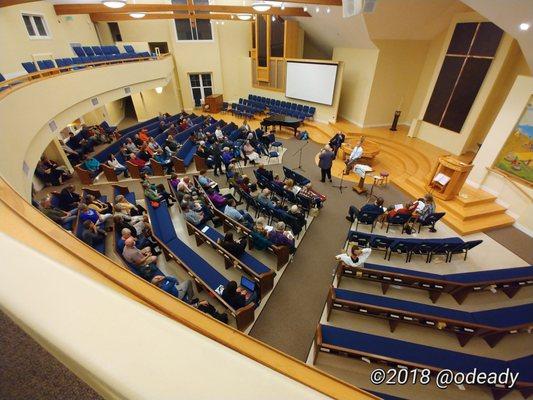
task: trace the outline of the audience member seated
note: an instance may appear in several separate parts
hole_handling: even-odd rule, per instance
[[[60,139],[59,141],[62,148],[72,165],[78,165],[85,157],[85,156],[79,153],[64,143],[64,141]]]
[[[422,198],[418,198],[416,208],[414,211],[411,218],[408,222],[405,227],[405,231],[407,234],[411,234],[413,230],[413,225],[417,222],[424,223],[427,217],[432,214],[436,212],[436,207],[433,198],[432,194],[427,194]],[[436,232],[436,228],[430,227],[429,232]]]
[[[127,138],[125,142],[125,146],[131,155],[131,153],[136,153],[140,150],[139,149],[135,144],[131,138]]]
[[[129,174],[127,168],[119,162],[113,154],[109,154],[107,162],[106,162],[109,167],[113,168],[117,176],[123,173],[125,177],[129,177]]]
[[[268,180],[268,181],[272,181],[274,178],[273,172],[265,168],[264,166],[265,165],[259,164],[257,169],[256,172],[258,175],[262,176]]]
[[[40,210],[49,218],[67,230],[72,231],[73,224],[76,219],[78,210],[79,209],[75,208],[69,211],[64,211],[60,209],[53,207],[52,206],[50,197],[47,196],[40,201]]]
[[[207,223],[211,219],[210,216],[205,213],[201,208],[199,209],[190,208],[186,205],[182,205],[182,209],[185,218],[188,222],[197,227],[201,226]]]
[[[243,307],[257,299],[257,293],[250,293],[245,289],[237,285],[236,281],[229,281],[222,293],[222,297],[232,308],[236,310]]]
[[[178,190],[177,189],[180,182],[180,179],[176,173],[172,173],[169,179],[170,185],[172,186],[174,190]]]
[[[146,213],[146,209],[140,205],[131,203],[122,195],[117,195],[115,198],[115,210],[127,215],[136,216]]]
[[[78,207],[81,199],[81,196],[75,192],[75,188],[74,185],[68,185],[63,188],[59,194],[58,198],[59,202],[59,208],[65,211],[69,211],[74,209]]]
[[[156,150],[155,154],[153,156],[154,159],[165,168],[165,170],[166,174],[170,174],[173,170],[173,166],[170,158],[166,155],[162,149],[158,149],[160,150]]]
[[[239,129],[240,130],[246,133],[251,131],[251,128],[249,124],[247,119],[245,119],[244,118],[243,123]]]
[[[287,212],[296,219],[301,227],[304,227],[306,224],[306,218],[304,214],[300,209],[298,205],[295,204],[290,207]]]
[[[109,203],[107,202],[105,203],[101,201],[96,199],[94,195],[88,194],[86,197],[85,203],[89,206],[88,207],[99,212],[101,214],[106,214],[113,213],[113,206]]]
[[[146,161],[138,156],[141,152],[140,152],[136,154],[130,154],[130,157],[129,162],[138,167],[139,167],[140,171],[140,172],[152,175],[152,170],[150,165],[148,161]]]
[[[163,199],[154,187],[146,181],[145,181],[143,182],[142,183],[143,190],[144,192],[144,196],[150,200],[151,202],[155,202],[160,203]]]
[[[106,214],[101,214],[97,211],[93,209],[89,208],[88,204],[81,204],[80,207],[80,220],[82,223],[87,220],[91,221],[98,226],[102,224],[105,224],[108,219],[113,217],[113,214],[110,213]]]
[[[199,173],[198,180],[199,185],[206,190],[211,189],[217,191],[218,191],[218,185],[217,183],[206,176],[207,171],[202,169]]]
[[[37,164],[36,169],[36,173],[39,178],[42,179],[46,186],[52,185],[53,186],[58,186],[63,184],[64,180],[68,179],[72,176],[67,172],[66,167],[60,166],[56,163],[54,161],[50,160],[44,156],[42,156]]]
[[[93,248],[96,248],[96,246],[104,242],[107,233],[103,230],[99,228],[90,220],[85,220],[83,223],[83,229],[81,235],[81,239],[87,244]]]
[[[150,138],[149,134],[148,136],[148,131],[146,128],[142,128],[139,132],[138,135],[139,139],[146,145],[148,142]]]
[[[190,304],[195,304],[200,301],[194,296],[192,281],[188,279],[180,283],[178,281],[175,277],[169,276],[157,275],[152,278],[151,283],[155,285],[164,291],[181,300],[185,301]]]
[[[351,248],[350,252],[342,253],[334,257],[339,261],[340,261],[349,266],[354,267],[360,266],[364,264],[370,255],[372,251],[370,248],[366,248],[360,249],[358,245],[354,243],[351,243]]]
[[[166,201],[168,206],[173,206],[177,201],[175,197],[173,195],[166,191],[165,187],[163,184],[159,184],[156,186],[157,192],[157,193],[161,199],[162,200]]]
[[[295,252],[295,245],[294,247],[295,242],[294,237],[291,232],[285,229],[286,227],[285,223],[280,221],[276,223],[275,227],[269,232],[267,237],[269,241],[276,245],[281,245],[288,246],[291,253]]]
[[[227,204],[224,208],[224,214],[229,217],[245,226],[250,229],[253,227],[254,222],[252,216],[248,212],[244,210],[240,210],[236,209],[236,201],[233,199],[229,199]]]
[[[280,203],[271,199],[271,191],[267,188],[265,188],[258,194],[257,199],[258,203],[264,207],[271,209],[281,208],[277,205]]]
[[[69,132],[68,146],[79,153],[85,155],[92,152],[94,149],[94,143],[84,138],[83,138],[81,134],[76,135],[72,132]]]
[[[177,186],[178,198],[184,196],[182,195],[188,194],[192,196],[196,196],[198,194],[197,193],[196,189],[188,176],[184,176],[180,181]]]
[[[266,221],[264,217],[260,217],[256,219],[256,220],[252,230],[251,235],[252,247],[258,250],[265,250],[273,244],[268,239],[268,232],[273,228],[266,225]]]
[[[82,163],[81,167],[89,172],[90,174],[93,178],[97,176],[99,174],[100,170],[100,163],[97,159],[93,158],[88,158]]]
[[[418,202],[412,203],[414,202],[409,202],[404,205],[400,204],[391,206],[388,207],[386,212],[377,220],[382,223],[397,215],[411,215],[416,209],[418,205]]]
[[[366,203],[359,211],[354,205],[350,206],[348,212],[348,216],[346,216],[346,219],[351,222],[355,222],[356,214],[359,212],[378,214],[381,215],[387,210],[383,207],[384,201],[382,197],[377,197],[374,203]]]
[[[157,243],[151,238],[153,237],[143,234],[136,234],[135,229],[127,228],[128,224],[124,222],[120,223],[115,222],[115,229],[122,234],[117,243],[117,247],[122,254],[125,245],[125,241],[130,237],[134,239],[136,247],[141,248],[149,247],[153,255],[157,255],[161,254],[160,250]]]
[[[230,232],[225,234],[224,239],[219,239],[217,243],[229,253],[233,255],[234,257],[238,258],[244,253],[246,248],[247,242],[245,237],[240,238],[239,240],[235,240],[232,233]]]
[[[173,135],[169,133],[164,143],[164,148],[168,155],[171,156],[175,156],[177,152],[181,146],[182,145],[178,144]]]
[[[227,147],[224,147],[221,155],[222,161],[227,171],[229,164],[234,160],[234,155],[231,151],[229,147],[225,146]]]
[[[160,151],[163,152],[163,148],[155,141],[154,137],[150,137],[147,144],[147,150],[150,154],[155,155],[156,153]]]
[[[309,199],[316,207],[320,208],[323,206],[323,202],[326,201],[326,196],[321,194],[314,190],[311,184],[311,183],[308,184],[302,187],[298,193],[299,196]]]
[[[150,247],[146,247],[142,249],[138,249],[135,245],[135,239],[131,237],[126,239],[122,255],[127,262],[135,266],[139,272],[142,277],[147,280],[151,280],[154,274],[156,267],[157,257],[151,253]]]
[[[257,160],[260,158],[259,154],[255,151],[255,149],[252,145],[249,140],[246,140],[245,144],[243,146],[244,160],[245,166],[249,160],[252,165],[255,165]]]

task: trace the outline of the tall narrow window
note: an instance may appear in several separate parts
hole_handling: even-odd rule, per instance
[[[45,39],[51,38],[47,26],[43,15],[31,14],[22,14],[23,21],[27,31],[30,38]]]
[[[199,74],[189,74],[193,100],[196,107],[200,107],[203,99],[213,93],[212,88],[212,78],[211,73],[203,73]]]
[[[481,87],[495,55],[501,39],[503,31],[493,23],[488,22],[459,23],[456,26],[431,97],[424,116],[424,121],[437,125],[455,132],[460,132]]]
[[[176,19],[175,22],[177,37],[177,41],[204,40],[213,40],[211,24],[210,19],[200,19],[192,18],[190,19]],[[172,4],[181,5],[209,5],[209,0],[172,0]],[[195,11],[191,14],[208,14],[208,11]],[[183,14],[184,12],[180,11],[175,14]]]

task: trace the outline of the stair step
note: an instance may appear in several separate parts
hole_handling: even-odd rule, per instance
[[[495,229],[513,225],[516,220],[504,213],[500,214],[492,215],[465,221],[458,218],[451,214],[446,214],[443,220],[451,227],[462,235],[466,235],[484,231],[491,229]]]
[[[500,214],[506,212],[506,208],[494,202],[492,203],[484,203],[466,207],[462,210],[463,220],[469,220],[480,217],[484,216]]]

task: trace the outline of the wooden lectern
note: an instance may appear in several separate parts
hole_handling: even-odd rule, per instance
[[[221,111],[223,104],[223,95],[221,94],[213,94],[206,97],[205,100],[204,107],[205,111],[212,113],[218,113]],[[205,106],[209,106],[208,108],[206,107]]]
[[[433,196],[442,200],[452,200],[460,191],[467,178],[470,171],[473,167],[473,164],[469,164],[462,162],[450,155],[440,157],[431,175],[427,188]]]

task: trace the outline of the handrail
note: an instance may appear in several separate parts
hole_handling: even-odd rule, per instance
[[[15,91],[30,84],[59,75],[69,73],[81,71],[86,67],[93,68],[98,68],[104,66],[113,65],[131,62],[146,61],[156,61],[170,56],[170,53],[166,54],[163,54],[156,57],[140,57],[124,59],[100,61],[96,62],[82,63],[69,66],[47,69],[13,78],[0,82],[0,87],[4,88],[0,93],[0,100]]]
[[[533,196],[532,196],[523,189],[520,185],[515,182],[514,178],[513,178],[507,174],[492,167],[486,167],[487,170],[503,177],[509,182],[516,188],[531,201],[533,201]]]
[[[223,324],[183,303],[175,301],[172,297],[144,281],[106,257],[90,249],[83,243],[54,223],[25,201],[4,179],[0,177],[0,230],[13,238],[71,268],[116,289],[173,320],[245,356],[314,390],[336,399],[377,399],[379,398],[304,363],[228,326]]]

